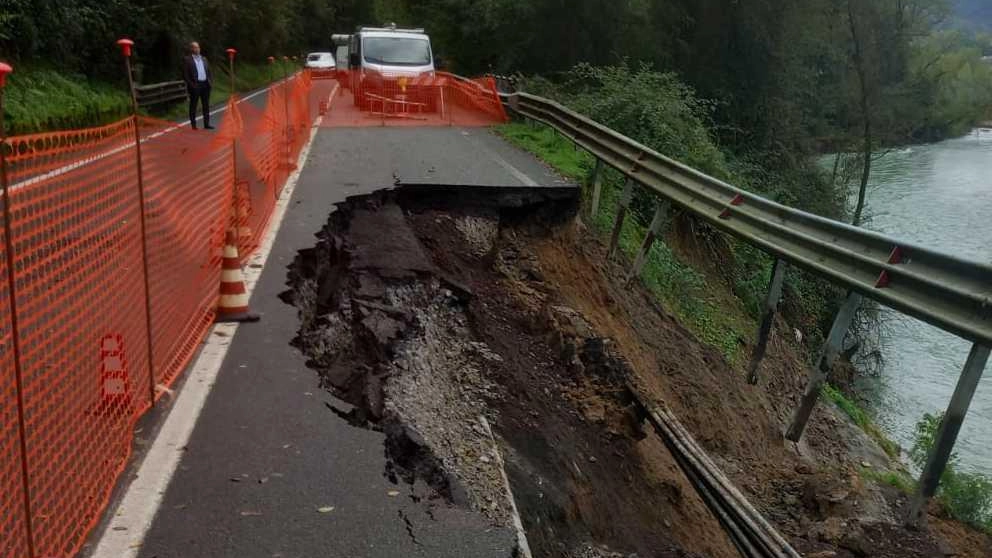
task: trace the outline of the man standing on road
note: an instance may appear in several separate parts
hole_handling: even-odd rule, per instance
[[[189,115],[192,129],[197,129],[196,120],[196,108],[198,99],[202,105],[204,129],[214,129],[210,124],[209,117],[211,82],[211,76],[208,62],[200,53],[200,45],[193,41],[190,45],[190,54],[184,58],[183,75],[187,87],[189,98]]]

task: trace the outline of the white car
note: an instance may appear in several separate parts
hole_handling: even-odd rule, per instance
[[[306,68],[310,70],[312,78],[332,78],[336,77],[336,63],[333,54],[329,52],[315,52],[307,55],[305,65]]]

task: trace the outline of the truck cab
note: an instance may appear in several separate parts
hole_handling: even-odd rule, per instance
[[[400,29],[392,24],[382,28],[360,27],[350,36],[348,48],[349,54],[350,86],[356,105],[364,109],[369,107],[371,100],[378,97],[407,100],[432,105],[437,92],[433,86],[424,87],[419,84],[432,82],[435,72],[433,53],[429,36],[421,29]]]

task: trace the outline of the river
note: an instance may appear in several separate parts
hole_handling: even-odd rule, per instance
[[[871,217],[868,227],[903,240],[937,249],[970,260],[992,263],[992,129],[977,129],[967,136],[934,144],[912,147],[890,152],[877,161],[872,172],[868,204]],[[917,320],[893,314],[890,328],[884,339],[883,353],[886,361],[880,377],[867,385],[874,415],[880,426],[907,450],[911,447],[915,425],[925,412],[936,413],[945,411],[970,348],[970,343]],[[974,398],[956,446],[962,468],[992,476],[992,366],[989,366]]]

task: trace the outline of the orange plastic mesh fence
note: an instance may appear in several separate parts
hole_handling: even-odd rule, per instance
[[[385,75],[363,70],[339,71],[338,82],[344,90],[333,101],[323,122],[323,126],[334,127],[388,126],[486,126],[507,122],[507,117],[499,98],[493,78],[469,79],[442,72],[422,74],[418,76]]]
[[[148,408],[151,398],[145,323],[139,199],[137,183],[134,122],[130,119],[93,133],[45,134],[15,139],[10,176],[10,209],[21,368],[32,531],[36,556],[64,556],[76,546],[92,525],[129,454],[131,429],[136,415]],[[32,148],[21,153],[21,144]],[[59,151],[70,145],[68,154]],[[85,153],[83,160],[71,159]]]
[[[146,229],[155,380],[157,384],[169,385],[184,368],[212,321],[217,299],[220,276],[220,254],[225,228],[230,224],[234,169],[231,143],[216,143],[210,136],[185,127],[166,133],[175,124],[142,118],[140,122],[144,141],[142,157],[146,210]]]
[[[16,387],[15,366],[12,350],[12,335],[9,290],[7,283],[7,273],[6,258],[0,258],[0,343],[0,556],[20,557],[29,555],[28,544],[28,533],[24,503],[23,481]],[[4,230],[0,227],[0,251],[5,244]]]
[[[288,162],[304,145],[309,124],[309,78],[298,73],[271,94],[264,110],[233,103],[217,134],[196,132],[172,123],[142,117],[92,129],[8,138],[3,147],[8,169],[12,253],[0,229],[0,558],[73,556],[98,520],[119,475],[129,459],[134,423],[186,367],[212,322],[219,291],[221,247],[227,227],[247,227],[240,243],[245,256],[256,246],[290,168]],[[18,403],[8,262],[13,264],[23,404]],[[147,300],[143,246],[147,248]],[[140,137],[141,188],[136,137]],[[150,308],[151,355],[146,302]]]

